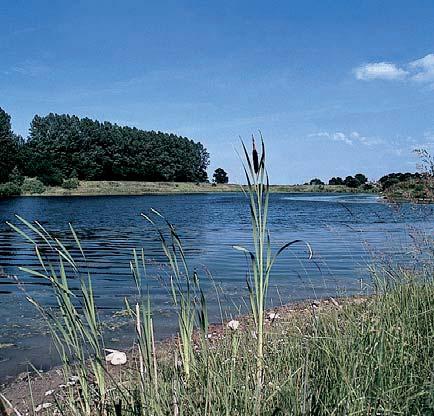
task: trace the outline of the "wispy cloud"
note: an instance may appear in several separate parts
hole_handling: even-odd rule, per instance
[[[367,81],[376,79],[392,81],[400,81],[407,80],[427,84],[434,87],[434,54],[428,54],[428,55],[401,65],[390,62],[367,63],[353,69],[354,76],[359,80]]]
[[[417,72],[412,75],[412,80],[420,82],[434,82],[434,54],[429,54],[424,57],[420,59],[410,62],[409,66]]]
[[[395,64],[386,62],[381,62],[377,63],[369,63],[358,67],[353,70],[357,79],[362,80],[371,80],[376,79],[391,80],[404,79],[408,74],[408,72],[396,66]]]
[[[48,73],[52,70],[48,65],[34,60],[27,60],[23,62],[14,66],[3,72],[7,75],[14,74],[18,74],[24,76],[37,77]]]
[[[322,138],[328,140],[342,142],[348,145],[360,144],[368,146],[371,146],[383,143],[383,140],[378,138],[365,136],[355,131],[349,133],[339,132],[327,132],[323,131],[321,132],[313,133],[308,135],[308,137],[318,138]]]

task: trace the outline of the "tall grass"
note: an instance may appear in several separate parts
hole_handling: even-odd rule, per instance
[[[303,240],[293,240],[283,245],[276,253],[272,253],[270,235],[267,227],[269,200],[269,181],[266,164],[265,146],[261,136],[261,156],[259,157],[255,144],[255,140],[252,136],[252,149],[251,156],[242,142],[245,159],[243,166],[247,183],[247,190],[244,194],[248,197],[252,224],[253,252],[244,247],[236,245],[234,248],[243,252],[250,258],[251,270],[253,278],[247,280],[251,310],[255,324],[257,337],[256,354],[257,371],[256,382],[256,400],[259,408],[264,375],[264,317],[269,281],[273,265],[279,255],[291,246]],[[312,254],[311,247],[307,244],[310,258]]]
[[[393,269],[373,271],[376,293],[371,297],[330,302],[319,307],[306,305],[298,311],[280,311],[280,318],[266,318],[267,291],[274,262],[281,253],[299,240],[288,242],[273,254],[267,225],[269,199],[264,144],[260,158],[254,147],[251,157],[243,144],[246,161],[247,194],[252,220],[252,248],[234,246],[250,258],[251,276],[247,281],[252,314],[238,325],[222,326],[219,336],[209,332],[206,299],[196,272],[190,268],[181,240],[174,227],[157,210],[143,216],[156,231],[170,269],[168,287],[178,318],[178,335],[174,348],[155,344],[152,299],[147,292],[147,277],[144,251],[132,251],[131,270],[139,295],[135,304],[126,303],[136,334],[135,346],[128,358],[128,364],[115,373],[105,361],[101,325],[94,299],[91,276],[81,270],[86,264],[86,257],[73,228],[71,233],[81,260],[77,261],[65,245],[48,233],[39,223],[31,224],[18,216],[19,224],[10,226],[33,245],[40,268],[21,270],[49,281],[58,304],[57,310],[49,309],[28,297],[47,321],[61,360],[65,379],[70,385],[57,396],[55,411],[65,415],[252,415],[428,415],[434,413],[434,312],[432,301],[434,292],[432,274]],[[78,287],[70,287],[78,281]]]

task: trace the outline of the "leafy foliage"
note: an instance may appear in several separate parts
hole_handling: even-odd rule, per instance
[[[29,194],[39,194],[43,193],[46,189],[45,185],[38,179],[34,178],[25,178],[25,179],[21,187],[21,189],[22,193]]]
[[[405,182],[411,180],[417,180],[421,179],[422,175],[419,173],[413,173],[407,172],[405,173],[392,173],[385,175],[379,179],[379,182],[382,188],[382,190],[386,190],[392,186],[401,182]]]
[[[213,176],[213,182],[217,184],[223,184],[228,183],[229,179],[227,173],[224,169],[220,168],[217,168],[214,173]]]
[[[1,151],[0,166],[0,183],[9,181],[9,176],[17,162],[20,142],[20,138],[12,132],[10,116],[0,107],[0,147]]]
[[[347,176],[344,181],[344,185],[350,188],[357,188],[360,184],[358,180],[352,176]]]
[[[76,178],[71,178],[63,180],[62,187],[62,188],[67,189],[77,189],[79,185],[79,180]]]
[[[318,178],[316,178],[312,179],[309,183],[311,185],[324,185],[324,182]]]
[[[19,167],[15,166],[9,176],[9,181],[18,185],[19,186],[21,186],[23,183],[25,179],[21,172],[18,168]]]
[[[23,152],[27,161],[25,165],[26,176],[38,177],[45,185],[61,185],[64,178],[76,177],[85,180],[129,180],[203,182],[207,180],[206,169],[209,163],[209,155],[203,145],[183,137],[160,132],[140,130],[136,128],[118,126],[109,122],[101,122],[69,115],[50,114],[44,117],[35,116],[31,124],[29,139]]]
[[[15,196],[19,195],[21,194],[21,190],[20,186],[16,183],[12,182],[8,182],[0,184],[0,197]]]
[[[344,185],[344,181],[343,180],[341,177],[333,177],[328,181],[329,185]]]

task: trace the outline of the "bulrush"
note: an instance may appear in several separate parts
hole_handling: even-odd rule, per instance
[[[258,174],[259,170],[259,160],[258,153],[256,149],[254,136],[252,134],[252,158],[254,170],[255,174]]]
[[[250,261],[250,269],[247,281],[251,309],[254,321],[256,337],[256,365],[255,414],[261,414],[261,406],[264,377],[264,345],[265,341],[264,326],[267,295],[269,280],[274,263],[279,256],[293,245],[304,241],[298,239],[287,242],[272,254],[271,243],[268,228],[269,180],[265,163],[265,145],[261,135],[261,146],[262,150],[260,161],[256,147],[254,137],[252,135],[252,155],[249,154],[243,142],[242,145],[246,161],[243,165],[246,176],[247,185],[246,192],[249,201],[252,224],[252,234],[253,252],[245,247],[237,245],[232,246],[237,250],[243,252]],[[310,247],[307,243],[310,258],[312,254]]]

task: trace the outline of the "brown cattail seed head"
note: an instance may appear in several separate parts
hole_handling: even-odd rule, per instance
[[[258,153],[256,149],[254,137],[252,135],[252,146],[253,144],[252,156],[254,171],[257,174],[259,171],[259,162]]]

